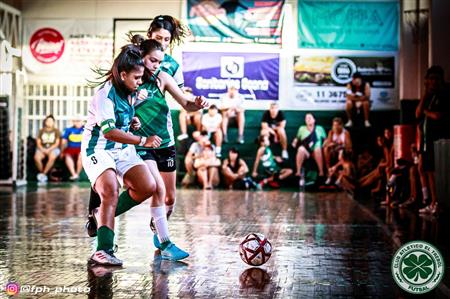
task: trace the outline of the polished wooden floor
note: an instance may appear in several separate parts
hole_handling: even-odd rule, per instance
[[[275,191],[260,192],[179,190],[177,205],[169,223],[173,241],[190,252],[191,256],[183,262],[170,262],[161,260],[151,242],[152,236],[149,226],[149,204],[145,203],[120,216],[116,223],[116,239],[119,249],[116,255],[124,261],[124,268],[113,271],[104,267],[89,267],[86,261],[95,248],[95,240],[87,236],[84,228],[89,186],[74,184],[21,189],[16,192],[2,189],[0,197],[0,282],[3,286],[14,281],[19,287],[19,298],[260,298],[321,298],[325,297],[392,298],[406,295],[395,285],[390,272],[390,262],[396,246],[391,233],[370,210],[343,193],[306,193]],[[238,251],[238,246],[243,237],[250,232],[264,233],[273,244],[273,255],[267,263],[260,267],[250,267],[241,261]]]

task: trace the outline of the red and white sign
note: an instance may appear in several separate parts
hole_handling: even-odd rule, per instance
[[[59,59],[63,55],[65,46],[65,42],[64,38],[60,32],[52,28],[42,28],[33,33],[31,37],[29,42],[30,50],[34,58],[38,61],[45,64],[49,64],[53,63]]]

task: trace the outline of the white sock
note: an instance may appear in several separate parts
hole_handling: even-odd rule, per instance
[[[221,147],[216,147],[216,154],[220,154],[221,152]]]
[[[150,208],[151,212],[151,216],[153,217],[159,241],[162,243],[166,241],[169,241],[169,237],[168,224],[166,216],[166,211],[165,206],[160,206],[158,207],[152,207]]]
[[[169,218],[172,213],[173,213],[175,205],[175,201],[172,205],[165,205],[167,218]]]
[[[428,199],[429,197],[428,191],[427,187],[423,187],[422,190],[423,197],[424,199]]]

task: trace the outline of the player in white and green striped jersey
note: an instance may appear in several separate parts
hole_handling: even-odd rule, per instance
[[[82,162],[92,186],[101,197],[101,206],[94,211],[97,228],[97,250],[92,255],[89,261],[97,264],[118,266],[122,266],[122,261],[114,256],[114,223],[115,215],[122,213],[153,195],[155,188],[155,180],[142,160],[136,153],[134,146],[127,146],[133,144],[148,147],[159,147],[161,139],[157,136],[147,137],[136,136],[128,133],[129,126],[139,127],[139,122],[136,118],[133,125],[134,107],[134,101],[137,88],[142,82],[144,68],[139,49],[132,45],[124,46],[114,62],[111,70],[107,73],[105,82],[99,89],[90,104],[88,118],[83,135],[81,150]],[[116,177],[119,177],[129,188],[118,197],[119,184]]]

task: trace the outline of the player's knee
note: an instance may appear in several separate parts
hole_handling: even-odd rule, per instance
[[[109,205],[113,205],[117,203],[117,198],[118,200],[119,193],[118,189],[114,186],[110,185],[106,185],[96,189],[102,201],[103,202],[107,203]]]

